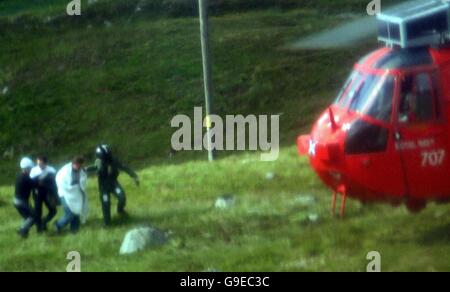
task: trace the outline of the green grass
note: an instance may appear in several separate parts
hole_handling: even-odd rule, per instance
[[[279,160],[271,163],[260,162],[257,154],[225,152],[215,164],[205,163],[205,152],[179,153],[169,159],[171,129],[170,120],[176,114],[193,114],[193,107],[203,105],[203,93],[198,21],[195,17],[168,17],[164,14],[113,13],[116,6],[95,6],[80,20],[67,19],[51,6],[30,5],[30,1],[0,1],[0,22],[7,21],[0,28],[0,93],[7,85],[9,92],[0,96],[0,155],[12,146],[16,149],[14,159],[0,161],[0,220],[0,271],[64,271],[67,265],[66,254],[73,249],[81,252],[83,271],[121,270],[126,271],[202,271],[210,269],[225,271],[364,271],[367,264],[366,255],[371,250],[381,251],[383,271],[448,271],[450,220],[448,216],[449,207],[433,205],[418,215],[410,215],[405,209],[381,205],[365,206],[350,200],[346,220],[337,220],[330,217],[330,193],[319,181],[303,159],[298,158],[294,145],[297,134],[308,131],[313,120],[332,99],[356,60],[376,46],[375,42],[343,50],[311,51],[288,51],[281,48],[301,37],[346,21],[348,17],[340,14],[367,2],[353,0],[331,5],[337,1],[303,1],[308,8],[282,9],[276,7],[237,13],[235,8],[211,18],[211,45],[214,64],[214,109],[217,114],[281,114],[281,132],[282,152]],[[43,236],[32,233],[28,240],[20,240],[15,233],[21,222],[12,205],[12,184],[20,155],[46,152],[57,167],[79,152],[91,158],[95,144],[109,142],[123,159],[141,170],[142,186],[137,189],[127,177],[121,178],[128,193],[130,218],[106,230],[101,228],[101,215],[95,180],[90,181],[89,192],[92,213],[88,223],[77,236]],[[173,240],[166,246],[127,257],[118,256],[120,244],[127,230],[146,223],[173,232]],[[230,210],[218,211],[212,207],[216,198],[225,193],[235,194],[238,203]],[[304,196],[315,196],[318,203],[308,207],[302,206],[298,199]],[[318,223],[310,223],[306,218],[311,214],[319,214]],[[267,172],[275,172],[275,180],[265,179]],[[328,7],[326,15],[320,7]],[[46,23],[47,16],[56,17]]]
[[[1,232],[0,237],[0,271],[64,271],[68,261],[64,258],[69,251],[75,250],[81,252],[82,271],[204,271],[210,269],[225,271],[365,271],[367,263],[366,254],[374,249],[382,254],[382,271],[449,271],[448,256],[450,249],[448,206],[431,206],[419,215],[410,215],[404,207],[398,208],[381,205],[363,206],[353,201],[349,202],[346,220],[335,219],[330,216],[331,195],[316,178],[309,168],[305,160],[299,159],[294,148],[283,150],[280,160],[271,163],[260,162],[258,155],[237,155],[212,164],[205,162],[191,162],[176,166],[151,167],[141,172],[143,183],[139,189],[126,177],[121,178],[129,195],[130,220],[116,221],[116,225],[106,230],[101,228],[101,212],[94,178],[90,181],[89,194],[92,210],[89,222],[78,235],[50,236],[38,235],[33,231],[28,240],[21,240],[13,233],[21,223],[13,208],[6,204],[0,207]],[[118,256],[119,248],[127,229],[142,225],[151,225],[173,232],[171,243],[163,247],[130,256]],[[215,199],[225,193],[235,194],[237,201],[232,209],[220,211],[213,208]],[[313,195],[318,201],[310,206],[303,206],[298,198]],[[11,196],[12,188],[0,188],[0,196],[6,202]],[[308,214],[319,214],[319,219],[315,224],[307,220]],[[274,172],[277,176],[272,180],[266,180],[266,172]]]
[[[68,0],[0,0],[0,16],[16,16],[25,14],[46,15],[50,13],[55,13],[59,11],[65,11],[65,8],[70,1]]]

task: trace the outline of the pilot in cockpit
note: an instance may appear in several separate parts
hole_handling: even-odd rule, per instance
[[[409,93],[405,95],[404,99],[402,101],[402,105],[401,110],[399,114],[399,121],[402,123],[413,123],[418,121],[418,115],[417,100],[418,96],[413,92],[409,92]]]

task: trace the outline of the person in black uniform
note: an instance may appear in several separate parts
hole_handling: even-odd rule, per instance
[[[88,173],[96,172],[98,177],[98,183],[103,215],[105,226],[109,225],[111,221],[111,210],[110,212],[111,204],[110,199],[111,192],[118,200],[117,211],[119,215],[125,215],[126,199],[126,195],[124,190],[118,181],[120,171],[124,171],[132,178],[133,178],[137,186],[139,186],[139,179],[136,173],[113,156],[113,154],[108,145],[99,145],[96,149],[96,157],[95,164],[86,169]]]
[[[39,233],[47,230],[47,224],[57,215],[57,206],[59,203],[55,178],[56,176],[56,170],[52,166],[48,165],[48,160],[46,156],[39,156],[37,159],[37,166],[31,170],[30,175],[36,186],[36,190],[34,198],[35,206],[36,225]],[[43,208],[44,204],[48,210],[48,215],[42,220]]]
[[[34,165],[32,160],[26,157],[20,161],[21,173],[17,175],[15,189],[14,206],[24,221],[21,227],[18,231],[18,233],[21,237],[25,238],[27,237],[32,226],[36,223],[34,211],[29,202],[32,193],[35,186],[34,181],[30,177],[30,172]]]

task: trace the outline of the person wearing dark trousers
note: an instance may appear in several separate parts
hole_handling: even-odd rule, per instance
[[[137,186],[139,186],[139,177],[133,170],[119,161],[113,154],[109,146],[107,145],[99,145],[96,149],[96,157],[95,164],[87,168],[87,172],[90,173],[96,172],[98,179],[98,183],[100,198],[102,206],[104,225],[108,226],[111,222],[111,193],[118,199],[117,212],[120,215],[125,215],[126,199],[126,194],[118,179],[120,171],[124,171],[132,178],[133,178]]]
[[[37,159],[37,166],[32,169],[30,175],[31,179],[35,182],[36,188],[35,197],[34,195],[36,223],[38,232],[43,232],[47,230],[47,224],[57,215],[57,206],[59,202],[57,194],[57,189],[55,180],[56,170],[52,166],[48,165],[48,159],[44,156],[39,156]],[[43,204],[48,210],[48,215],[42,220],[43,212]]]
[[[33,180],[29,177],[30,172],[34,165],[32,160],[26,157],[21,160],[20,164],[21,172],[17,177],[16,181],[15,190],[14,205],[20,215],[24,220],[24,221],[21,227],[18,231],[19,235],[24,238],[28,237],[29,232],[32,227],[36,222],[35,218],[34,211],[30,205],[29,200],[35,186]]]

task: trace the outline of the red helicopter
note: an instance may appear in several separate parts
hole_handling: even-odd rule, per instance
[[[298,137],[297,144],[300,155],[308,155],[312,167],[323,182],[333,190],[332,210],[335,214],[337,195],[341,195],[340,215],[344,216],[347,197],[354,198],[364,202],[386,202],[397,206],[404,203],[411,212],[420,212],[429,201],[450,202],[450,45],[450,4],[446,1],[411,1],[377,15],[378,39],[387,45],[363,57],[354,67],[353,71],[332,105],[323,112],[313,127],[311,134]]]

